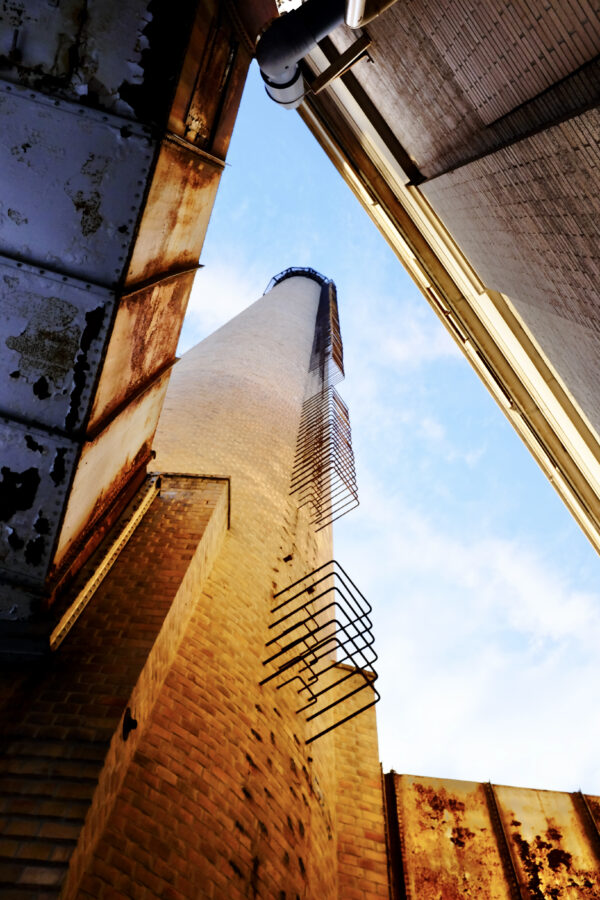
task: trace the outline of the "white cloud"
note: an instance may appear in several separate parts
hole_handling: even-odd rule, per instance
[[[260,297],[266,286],[262,270],[250,266],[244,267],[239,261],[229,262],[222,260],[214,263],[209,262],[197,273],[190,297],[178,352],[183,353],[198,342],[224,324]]]
[[[462,357],[459,349],[416,288],[408,289],[404,283],[399,294],[391,294],[384,289],[371,290],[366,298],[360,292],[363,286],[346,286],[340,298],[341,307],[342,329],[349,349],[356,347],[359,353],[370,350],[372,363],[378,366],[389,366],[397,373],[399,369],[416,368],[438,360]]]
[[[364,503],[340,530],[336,553],[353,561],[352,575],[374,606],[382,701],[379,708],[380,748],[384,767],[414,773],[568,790],[582,788],[595,793],[600,789],[600,766],[596,751],[600,725],[594,714],[600,700],[600,664],[596,656],[600,633],[600,593],[586,593],[573,587],[568,578],[542,552],[503,537],[445,533],[436,523],[434,511],[427,515],[412,509],[373,481],[363,487]]]
[[[419,423],[419,431],[422,436],[429,441],[438,442],[443,441],[446,436],[446,431],[444,427],[441,423],[429,416],[424,416]]]

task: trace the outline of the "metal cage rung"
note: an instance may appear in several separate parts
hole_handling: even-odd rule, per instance
[[[373,705],[380,699],[375,686],[377,674],[373,667],[377,660],[371,621],[372,607],[338,562],[331,560],[274,595],[274,605],[270,612],[274,618],[269,627],[271,634],[266,644],[270,651],[262,665],[271,670],[260,683],[275,682],[279,690],[296,682],[301,686],[296,690],[302,701],[297,713],[306,713],[307,723],[324,717],[322,730],[306,740],[310,743]]]

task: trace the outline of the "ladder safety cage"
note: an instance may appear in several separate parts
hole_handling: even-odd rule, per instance
[[[274,595],[277,602],[270,612],[276,617],[268,629],[274,633],[265,646],[276,650],[263,661],[264,666],[273,667],[273,671],[261,681],[261,685],[278,679],[277,689],[299,681],[298,693],[302,702],[296,713],[306,713],[306,721],[310,722],[328,712],[338,709],[337,718],[305,741],[310,743],[374,705],[381,698],[374,685],[378,677],[372,665],[377,661],[371,619],[372,607],[339,563],[331,560]],[[364,699],[356,696],[367,690]]]

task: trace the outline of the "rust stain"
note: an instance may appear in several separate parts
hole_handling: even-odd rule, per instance
[[[179,332],[195,272],[188,272],[166,282],[147,287],[121,300],[107,351],[89,425],[92,430],[103,419],[122,404],[133,392],[174,359]]]
[[[154,176],[144,211],[127,278],[128,285],[148,280],[164,272],[195,265],[200,254],[222,170],[204,159],[198,154],[171,140],[165,140],[162,145]]]
[[[475,833],[471,831],[468,827],[456,826],[452,829],[452,835],[449,840],[457,847],[463,849],[469,840],[475,837]]]
[[[491,824],[483,785],[471,782],[456,782],[433,779],[412,779],[408,776],[397,776],[397,789],[398,815],[401,828],[400,840],[403,847],[404,876],[408,896],[425,900],[459,900],[463,898],[476,898],[480,900],[511,900],[510,888],[506,884],[501,860]]]
[[[420,783],[414,783],[414,789],[418,796],[418,805],[428,818],[438,821],[443,820],[446,812],[449,812],[456,818],[465,811],[465,804],[449,794],[444,787],[436,791],[432,787],[424,785]]]
[[[575,865],[573,854],[563,846],[575,837],[569,830],[565,835],[552,818],[548,818],[548,827],[542,834],[538,833],[528,841],[518,829],[521,824],[513,817],[513,829],[510,836],[516,849],[517,858],[521,866],[524,880],[532,900],[569,900],[573,897],[595,899],[600,898],[600,883],[596,871]]]
[[[515,887],[487,804],[485,787],[479,783],[395,776],[399,829],[407,896],[420,900],[458,900],[463,897],[481,900],[514,900]],[[600,900],[600,875],[595,847],[571,795],[559,792],[529,790],[520,788],[496,787],[499,809],[523,897],[529,900]],[[600,798],[587,798],[596,815],[600,809]]]

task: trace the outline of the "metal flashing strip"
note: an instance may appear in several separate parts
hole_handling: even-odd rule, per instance
[[[166,373],[179,361],[179,356],[165,362],[158,370],[153,373],[143,382],[135,387],[117,406],[112,409],[104,416],[97,421],[91,429],[89,429],[85,436],[86,442],[92,442],[132,403],[141,397],[163,378]]]
[[[200,158],[221,170],[226,167],[226,161],[200,148],[173,132],[167,132],[164,137],[164,141],[172,143],[179,146],[191,154]]]
[[[331,92],[310,97],[298,112],[409,272],[494,397],[500,400],[501,407],[595,548],[600,551],[600,517],[598,513],[600,450],[598,435],[549,362],[525,329],[506,297],[486,289],[418,189],[402,183],[391,159],[370,131],[366,140],[366,115],[346,97],[348,108],[333,92],[344,90],[343,78],[336,81]],[[560,465],[560,473],[551,467],[540,443],[531,436],[536,432]],[[363,129],[358,137],[353,115],[361,116]],[[432,287],[443,300],[443,306],[428,289]],[[456,330],[455,322],[461,322],[461,331]],[[504,386],[501,394],[498,389],[498,381]],[[488,365],[497,375],[492,379]],[[477,351],[486,359],[485,366]]]
[[[275,605],[270,612],[277,617],[268,628],[276,634],[266,644],[266,648],[279,648],[262,662],[264,666],[275,666],[274,671],[261,681],[262,685],[279,678],[278,689],[297,681],[301,684],[297,691],[303,702],[296,713],[306,713],[307,724],[340,706],[343,715],[305,740],[309,744],[377,703],[381,696],[373,685],[378,676],[372,666],[377,660],[370,616],[373,608],[336,560],[331,560],[274,595]],[[353,700],[365,689],[370,689],[367,702]]]
[[[91,576],[79,592],[71,605],[63,615],[51,633],[49,642],[50,650],[55,652],[72,628],[88,604],[115,562],[159,492],[161,481],[160,476],[152,477],[140,494],[127,518],[123,522],[119,533],[110,546]]]
[[[66,97],[58,98],[54,95],[49,95],[20,84],[0,79],[0,93],[11,94],[20,98],[30,100],[50,108],[63,110],[79,117],[88,119],[97,123],[105,123],[116,128],[127,129],[128,134],[147,139],[150,142],[154,142],[155,138],[150,128],[133,120],[105,110],[97,109],[91,106],[79,103]]]
[[[195,272],[204,267],[203,264],[198,263],[193,265],[170,271],[163,272],[156,276],[130,285],[125,285],[121,295],[121,299],[128,298],[147,290]]]
[[[503,822],[495,789],[491,782],[483,784],[490,817],[506,879],[513,900],[527,900],[522,890],[516,865],[512,853],[508,837]]]

